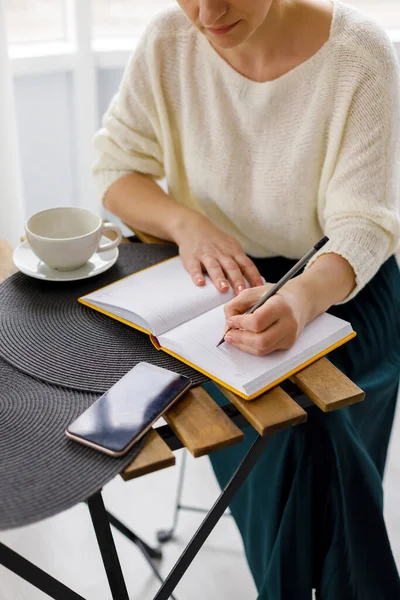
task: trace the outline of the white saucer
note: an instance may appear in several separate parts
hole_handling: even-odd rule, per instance
[[[118,247],[105,252],[94,254],[85,266],[72,271],[60,271],[51,268],[41,261],[32,251],[27,241],[23,241],[15,250],[13,256],[13,260],[16,267],[22,272],[27,275],[37,279],[52,281],[75,281],[89,278],[104,272],[113,266],[117,260],[119,255]],[[102,236],[102,242],[108,242],[108,238]]]

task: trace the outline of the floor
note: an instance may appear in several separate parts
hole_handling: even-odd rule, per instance
[[[56,517],[39,524],[0,534],[0,540],[43,568],[88,600],[111,600],[86,506],[80,505]],[[232,519],[228,517],[222,520],[197,558],[176,591],[177,600],[256,600],[256,591],[244,559],[241,541]],[[173,468],[127,483],[118,478],[104,489],[104,498],[109,509],[149,542],[153,542],[156,529],[168,527],[171,521],[178,469]],[[385,483],[386,497],[386,518],[396,560],[400,567],[400,409],[397,414],[392,440]],[[115,537],[131,600],[152,600],[159,586],[144,560],[133,546],[117,533]],[[207,458],[195,460],[189,457],[184,495],[184,502],[209,507],[219,491]],[[165,547],[161,570],[166,575],[200,522],[201,517],[193,513],[182,513],[176,540]],[[0,600],[45,600],[46,596],[0,566]],[[177,453],[178,462],[182,457],[181,451]]]

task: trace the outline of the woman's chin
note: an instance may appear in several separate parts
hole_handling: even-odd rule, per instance
[[[238,46],[243,43],[242,36],[228,36],[230,35],[224,36],[216,36],[205,32],[206,37],[211,43],[214,47],[224,49],[229,49],[234,48]]]

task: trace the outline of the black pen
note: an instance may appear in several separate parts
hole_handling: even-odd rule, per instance
[[[267,292],[263,295],[251,309],[243,314],[252,314],[270,298],[278,292],[293,276],[297,274],[306,263],[330,240],[326,235],[305,255]],[[227,330],[217,346],[218,347],[225,341],[225,337],[232,328]]]

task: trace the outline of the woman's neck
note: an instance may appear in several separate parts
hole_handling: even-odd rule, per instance
[[[305,61],[318,51],[329,38],[332,23],[333,5],[331,0],[274,0],[264,22],[245,42],[236,47],[229,49],[214,48],[237,72],[255,81],[268,81],[279,77]]]

